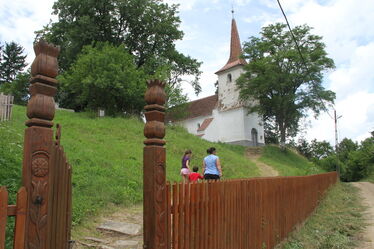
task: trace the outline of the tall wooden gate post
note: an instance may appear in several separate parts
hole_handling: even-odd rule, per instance
[[[60,49],[43,41],[34,44],[34,49],[36,57],[31,67],[31,71],[32,77],[30,83],[30,91],[31,97],[28,103],[27,110],[27,115],[29,119],[26,124],[24,143],[23,172],[22,181],[27,190],[28,196],[28,210],[26,220],[25,249],[47,249],[50,235],[47,228],[50,219],[48,211],[48,200],[50,184],[51,152],[53,141],[53,132],[52,128],[55,111],[55,103],[53,98],[57,90],[57,81],[55,78],[58,74],[58,67],[57,58]]]
[[[144,129],[144,134],[147,139],[144,142],[143,164],[144,166],[143,178],[144,190],[143,194],[144,216],[144,248],[149,249],[167,249],[167,240],[166,185],[166,165],[165,167],[166,152],[164,147],[165,143],[163,139],[165,135],[165,127],[164,123],[165,113],[165,109],[164,105],[166,100],[166,95],[164,89],[165,83],[158,80],[151,80],[147,82],[148,89],[145,95],[145,100],[147,104],[145,110],[146,123]]]

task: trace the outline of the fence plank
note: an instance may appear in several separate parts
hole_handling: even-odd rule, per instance
[[[0,93],[0,121],[6,121],[11,119],[12,109],[14,98],[14,96],[6,95]]]
[[[0,249],[5,249],[5,238],[6,228],[7,216],[8,202],[8,192],[6,188],[6,187],[1,186],[3,187],[0,187]]]
[[[179,188],[177,187],[180,186],[176,183],[174,183],[173,186],[173,200],[172,198],[173,206],[173,217],[172,221],[173,225],[172,234],[173,242],[172,247],[173,245],[173,249],[179,249],[178,237],[179,217],[179,212],[178,193]]]
[[[18,192],[17,195],[17,204],[15,224],[14,245],[13,249],[24,249],[25,241],[26,218],[27,206],[27,194],[26,189],[25,187],[21,187]]]
[[[166,203],[167,221],[167,248],[171,248],[171,221],[172,217],[171,206],[171,186],[169,182],[167,182],[166,187],[166,195],[167,193],[166,199]]]
[[[182,183],[180,183],[179,186],[179,233],[178,231],[179,237],[179,247],[180,249],[184,249],[184,237],[185,239],[184,232],[184,228],[185,218],[184,220],[185,214],[184,216],[185,209],[184,204],[185,206],[184,189],[186,184]]]

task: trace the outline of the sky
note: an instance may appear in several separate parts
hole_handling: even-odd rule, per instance
[[[360,141],[370,136],[369,132],[374,130],[374,30],[372,26],[374,22],[374,0],[280,0],[292,27],[299,25],[306,24],[314,28],[312,33],[323,37],[329,57],[335,61],[336,69],[325,73],[324,82],[324,87],[336,93],[335,109],[338,116],[338,134],[339,140],[345,137]],[[235,10],[234,16],[236,20],[241,42],[247,41],[250,36],[258,36],[262,27],[275,22],[285,22],[276,0],[165,0],[171,4],[180,4],[179,13],[181,20],[181,28],[185,34],[183,40],[177,42],[177,49],[182,52],[203,62],[201,69],[203,73],[200,80],[202,91],[198,97],[193,93],[193,89],[186,82],[183,86],[184,90],[191,100],[211,95],[215,93],[214,82],[218,79],[214,73],[225,64],[229,56],[230,30],[232,14],[231,9]],[[39,30],[51,20],[57,20],[56,16],[51,16],[53,0],[0,0],[0,43],[14,41],[23,46],[28,56],[27,60],[30,64],[35,56],[31,46],[35,36],[34,31]],[[327,113],[321,114],[316,121],[312,116],[301,124],[307,128],[302,135],[308,139],[326,140],[334,144],[335,139],[334,130],[333,108]]]

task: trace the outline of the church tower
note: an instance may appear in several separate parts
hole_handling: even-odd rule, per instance
[[[230,56],[226,64],[219,70],[216,73],[218,77],[218,99],[219,109],[223,111],[242,106],[239,100],[239,91],[238,91],[235,83],[238,78],[243,71],[243,67],[246,63],[245,59],[240,58],[242,51],[239,35],[235,19],[233,17],[231,25],[231,35],[230,52]]]
[[[220,142],[249,146],[260,146],[264,145],[264,132],[262,118],[256,113],[248,113],[248,110],[239,99],[239,91],[236,85],[236,81],[244,71],[243,68],[246,63],[244,59],[240,58],[242,51],[237,26],[234,17],[231,23],[231,32],[230,55],[226,64],[219,70],[216,73],[218,77],[218,94],[210,96],[187,103],[184,117],[179,119],[175,118],[170,120],[185,127],[189,132],[209,141]]]
[[[235,19],[233,16],[231,24],[231,31],[230,54],[229,58],[226,64],[219,70],[216,73],[218,77],[218,87],[217,114],[220,125],[220,130],[219,135],[221,141],[248,146],[257,146],[265,144],[262,118],[256,113],[248,113],[248,111],[239,98],[239,91],[237,88],[236,81],[244,71],[243,68],[247,62],[241,58],[242,50],[238,31]]]

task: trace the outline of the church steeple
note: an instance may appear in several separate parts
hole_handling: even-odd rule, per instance
[[[246,64],[245,60],[240,58],[241,53],[242,55],[242,50],[240,42],[239,34],[237,28],[236,22],[233,16],[231,26],[231,36],[230,51],[230,55],[229,59],[224,67],[222,67],[219,71],[215,72],[218,73],[233,67],[237,65],[242,65]]]

